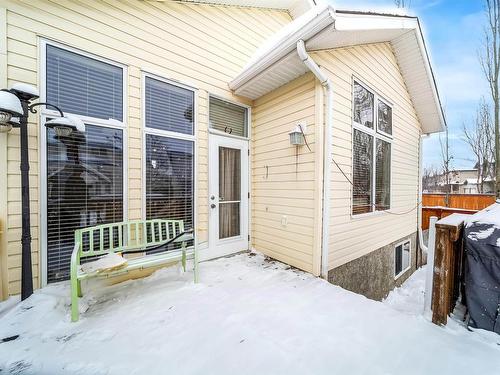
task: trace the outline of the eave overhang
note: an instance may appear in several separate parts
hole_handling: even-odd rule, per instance
[[[259,49],[239,75],[228,84],[235,94],[254,100],[306,73],[307,69],[298,57],[296,50],[296,42],[301,39],[305,41],[308,52],[366,44],[386,42],[390,42],[422,127],[422,133],[432,133],[444,131],[446,124],[434,76],[418,19],[414,17],[344,11],[335,11],[330,5],[314,8],[288,25],[269,40]]]

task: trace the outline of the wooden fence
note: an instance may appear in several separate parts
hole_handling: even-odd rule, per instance
[[[443,207],[464,209],[477,211],[485,208],[496,202],[495,201],[495,195],[485,194],[423,194],[422,199],[422,203],[424,207],[433,207],[438,206]]]
[[[472,214],[489,206],[495,202],[495,196],[487,194],[423,194],[422,199],[422,226],[423,230],[429,229],[429,220],[431,216],[435,216],[441,219],[454,213],[465,214]]]

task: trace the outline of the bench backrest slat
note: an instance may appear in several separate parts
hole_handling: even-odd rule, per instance
[[[94,227],[82,228],[75,231],[75,243],[80,244],[80,257],[96,256],[114,252],[126,252],[164,243],[178,235],[184,231],[184,224],[182,220],[153,219],[155,220],[140,220],[99,225]]]

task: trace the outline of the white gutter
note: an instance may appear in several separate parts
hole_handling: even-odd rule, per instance
[[[333,89],[332,84],[328,77],[321,71],[319,67],[308,54],[305,48],[305,44],[303,40],[297,41],[297,52],[300,59],[311,72],[315,75],[327,92],[324,134],[323,189],[322,222],[322,241],[321,264],[321,277],[328,280],[329,235],[330,187],[331,143],[331,133],[333,114]]]
[[[243,71],[229,83],[229,88],[237,93],[251,80],[258,75],[285,56],[296,49],[296,41],[300,39],[308,40],[332,24],[335,18],[335,13],[333,7],[324,3],[323,5],[314,7],[303,15],[286,26],[263,45],[255,54],[243,69]]]
[[[419,244],[421,249],[427,253],[428,253],[428,247],[424,244],[422,230],[422,209],[423,203],[422,205],[423,175],[423,139],[427,135],[421,135],[419,142],[419,180],[418,203],[418,230]]]

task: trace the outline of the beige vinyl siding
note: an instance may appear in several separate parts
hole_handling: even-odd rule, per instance
[[[7,66],[1,65],[0,79],[7,73],[1,87],[22,81],[39,87],[41,77],[39,55],[40,36],[127,66],[126,98],[125,103],[128,115],[126,119],[128,150],[124,155],[128,164],[127,197],[128,219],[141,218],[143,202],[142,175],[143,152],[142,111],[142,77],[144,71],[196,87],[198,96],[197,119],[197,153],[196,177],[198,184],[199,208],[199,236],[202,241],[207,242],[208,216],[206,202],[208,191],[208,102],[209,93],[247,104],[252,104],[247,100],[233,96],[228,88],[228,81],[237,74],[262,42],[291,20],[290,15],[284,11],[186,3],[131,0],[116,1],[70,0],[64,1],[32,0],[24,2],[7,0],[1,3],[7,18],[0,16],[0,38],[5,27],[7,36]],[[20,253],[21,215],[19,157],[19,132],[15,130],[0,139],[0,167],[6,164],[7,196],[7,213],[0,211],[0,220],[8,229],[0,239],[0,260],[8,258],[7,276],[3,267],[0,271],[4,281],[3,291],[10,296],[20,291]],[[40,155],[38,116],[31,114],[29,131],[31,200],[34,276],[36,286],[40,286],[39,273],[39,235],[38,226],[40,215],[39,167]],[[2,148],[2,141],[8,145]]]
[[[271,257],[307,271],[318,274],[319,270],[317,262],[318,239],[314,228],[319,225],[315,198],[321,186],[317,181],[316,158],[316,112],[315,108],[316,98],[316,83],[312,74],[307,74],[260,98],[254,102],[252,117],[252,144],[251,148],[252,162],[252,177],[251,200],[252,204],[251,237],[253,247]],[[295,146],[290,145],[288,134],[300,120],[307,122],[307,140],[312,150],[308,150],[306,146],[300,146],[297,161]],[[286,226],[281,224],[284,215],[287,219]]]
[[[331,166],[331,198],[329,252],[329,269],[337,267],[412,233],[417,230],[418,175],[419,163],[419,145],[420,125],[391,47],[387,42],[318,52],[312,54],[313,58],[327,73],[333,82],[334,90],[334,113],[332,137],[334,158],[352,181],[352,80],[354,76],[393,105],[393,121],[391,207],[391,212],[400,213],[411,212],[401,215],[392,215],[383,211],[358,217],[351,216],[352,192],[351,186],[335,165]]]

